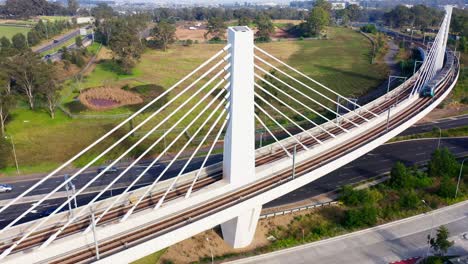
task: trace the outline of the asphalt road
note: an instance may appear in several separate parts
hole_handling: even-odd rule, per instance
[[[433,223],[435,229],[441,225],[446,225],[451,235],[450,240],[455,242],[454,246],[448,250],[448,255],[463,255],[468,253],[468,209],[468,201],[428,213],[369,229],[296,247],[253,257],[230,262],[230,264],[265,263],[271,264],[288,263],[302,264],[311,263],[379,263],[388,263],[413,257],[421,257],[425,255],[427,248],[427,236],[430,232]]]
[[[436,128],[437,132],[439,127],[441,130],[447,129],[468,126],[468,115],[462,115],[460,116],[452,117],[436,120],[432,122],[427,123],[417,124],[413,126],[402,132],[399,136],[408,135],[419,133],[429,132]]]
[[[383,173],[388,172],[396,161],[402,161],[409,165],[427,161],[437,145],[437,140],[417,140],[383,145],[371,152],[347,165],[311,183],[265,205],[265,208],[273,207],[296,202],[324,193],[328,192],[347,184],[354,183],[371,178]],[[0,200],[7,200],[15,197],[26,190],[42,177],[41,176],[33,178],[18,180],[10,177],[8,181],[3,181],[13,186],[14,190],[10,193],[0,193]],[[468,138],[461,139],[441,139],[441,146],[446,146],[457,155],[468,155]],[[0,215],[0,227],[5,225],[26,209],[30,207],[32,203],[26,203],[13,206]],[[61,204],[65,200],[62,198],[48,200],[45,204],[39,206],[37,210],[25,218],[23,222],[33,220]],[[63,182],[63,175],[49,179],[28,195],[43,195],[48,193]],[[148,165],[150,161],[140,162],[116,183],[116,185],[124,186],[134,180]],[[167,163],[156,163],[139,182],[135,188],[149,185],[164,169]],[[73,181],[78,190],[97,174],[96,169],[91,169],[86,171]],[[467,124],[468,115],[456,118],[439,121],[438,125],[443,128]],[[118,173],[104,175],[89,187],[98,189],[109,184]],[[173,164],[162,180],[176,176],[186,161],[180,160]],[[192,161],[186,170],[188,172],[199,168],[203,158],[197,158]],[[84,204],[93,198],[94,194],[79,195],[78,204]],[[107,198],[123,191],[123,187],[113,189],[105,193],[101,198]],[[427,131],[429,125],[422,124],[411,128],[414,133]],[[214,155],[207,163],[212,164],[222,161],[222,155]],[[123,170],[126,166],[122,166],[119,170]]]
[[[41,53],[47,51],[56,47],[58,47],[69,40],[79,35],[80,33],[80,29],[77,29],[65,35],[61,38],[60,39],[56,39],[57,41],[58,42],[47,44],[49,45],[44,46],[39,49],[35,50],[36,53]]]

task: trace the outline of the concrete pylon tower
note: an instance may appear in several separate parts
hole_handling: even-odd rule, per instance
[[[237,185],[243,185],[253,180],[255,175],[255,130],[254,107],[254,42],[253,33],[251,29],[245,26],[228,27],[228,43],[231,45],[230,50],[231,55],[230,59],[231,67],[230,85],[229,89],[230,95],[230,105],[229,114],[230,116],[224,141],[223,176],[230,184]]]
[[[254,107],[254,38],[252,30],[244,26],[228,27],[228,43],[230,44],[231,60],[230,58],[231,68],[230,85],[229,89],[230,95],[230,108],[229,112],[230,116],[224,143],[223,176],[230,184],[238,186],[252,182],[255,178],[255,130]],[[251,208],[246,208],[237,216],[221,225],[223,236],[226,242],[235,248],[239,248],[247,246],[251,243],[254,235],[261,210],[262,205],[257,205]]]

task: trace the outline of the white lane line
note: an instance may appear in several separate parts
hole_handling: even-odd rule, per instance
[[[421,155],[426,155],[426,153],[418,153],[414,155],[418,156]]]

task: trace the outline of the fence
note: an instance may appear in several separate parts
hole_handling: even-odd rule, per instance
[[[264,219],[272,217],[279,216],[301,211],[306,210],[314,209],[322,207],[327,206],[337,205],[339,203],[336,201],[332,201],[330,202],[320,203],[312,205],[294,208],[292,209],[280,211],[273,213],[266,214],[260,215],[260,219]]]

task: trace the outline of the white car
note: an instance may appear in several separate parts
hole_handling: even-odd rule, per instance
[[[13,189],[13,187],[9,185],[5,184],[0,184],[0,193],[5,192],[11,192]]]

